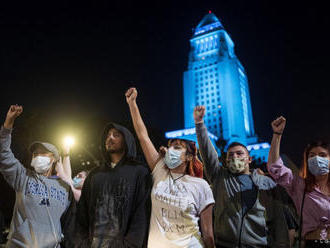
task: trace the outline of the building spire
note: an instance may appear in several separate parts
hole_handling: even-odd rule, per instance
[[[208,14],[206,14],[196,27],[194,35],[195,35],[203,34],[210,31],[214,31],[217,29],[223,29],[223,27],[220,21],[219,20],[211,10],[209,10]]]

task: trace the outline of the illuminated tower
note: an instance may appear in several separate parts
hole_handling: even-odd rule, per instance
[[[201,21],[196,28],[190,42],[190,51],[188,61],[188,67],[183,76],[184,108],[184,130],[179,130],[183,136],[187,135],[194,136],[194,129],[193,110],[196,105],[204,105],[206,108],[206,115],[204,120],[213,141],[219,138],[225,140],[228,144],[235,141],[246,144],[255,156],[265,160],[267,156],[269,144],[265,143],[260,144],[256,144],[258,139],[255,133],[250,99],[248,82],[244,68],[236,56],[234,50],[234,43],[218,19],[213,13],[208,13]],[[167,137],[175,135],[177,131],[165,133]]]

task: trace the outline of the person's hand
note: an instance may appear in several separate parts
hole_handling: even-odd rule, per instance
[[[6,119],[4,125],[5,128],[10,129],[12,128],[15,120],[23,111],[23,107],[18,105],[11,105],[7,113]]]
[[[67,175],[65,172],[62,160],[62,157],[60,157],[60,159],[56,162],[55,169],[58,177],[59,177],[66,182],[71,185],[72,181],[73,180],[69,177]]]
[[[56,162],[55,169],[57,173],[58,176],[60,177],[64,175],[63,165],[61,156],[59,160],[59,161]]]
[[[68,156],[70,153],[71,145],[67,144],[64,144],[62,149],[63,153],[64,156]]]
[[[276,134],[281,135],[283,133],[286,123],[286,119],[282,116],[280,116],[271,123],[272,129],[273,129],[273,133]]]
[[[196,106],[194,109],[193,116],[196,124],[197,123],[202,122],[203,120],[203,118],[205,114],[205,106]]]
[[[167,151],[167,147],[161,146],[159,149],[159,151],[160,157],[164,157]]]
[[[138,93],[136,89],[137,88],[129,88],[126,92],[125,94],[127,103],[129,104],[135,102],[137,97]]]

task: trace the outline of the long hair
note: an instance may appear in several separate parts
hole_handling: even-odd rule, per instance
[[[313,174],[312,175],[308,169],[308,156],[311,150],[316,147],[321,147],[327,150],[330,155],[330,143],[322,141],[317,141],[309,144],[306,147],[303,154],[303,163],[302,167],[300,171],[300,176],[305,180],[306,190],[308,192],[310,192],[315,188],[316,184],[315,177]],[[328,178],[328,187],[330,187],[330,175]]]
[[[186,147],[186,155],[190,155],[192,156],[192,160],[189,161],[187,165],[186,171],[188,175],[196,177],[203,178],[203,166],[202,162],[198,159],[197,154],[197,150],[196,143],[193,141],[182,139],[170,139],[168,143],[168,147],[170,147],[172,143],[176,140],[177,140],[184,143]]]

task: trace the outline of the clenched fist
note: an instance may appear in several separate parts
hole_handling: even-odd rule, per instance
[[[137,97],[138,92],[137,92],[136,88],[129,88],[126,92],[125,94],[127,103],[129,104],[135,102]]]
[[[11,105],[7,113],[6,120],[5,119],[4,127],[9,129],[12,128],[15,120],[23,111],[23,107],[18,105]]]
[[[193,115],[194,117],[195,123],[198,123],[203,121],[203,118],[205,114],[205,106],[196,106],[194,109]]]
[[[273,121],[272,121],[271,125],[274,133],[278,134],[282,134],[284,130],[286,123],[286,119],[282,116],[279,117]]]

